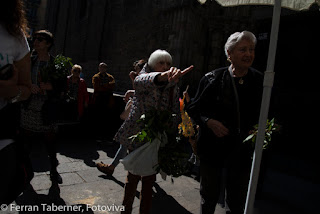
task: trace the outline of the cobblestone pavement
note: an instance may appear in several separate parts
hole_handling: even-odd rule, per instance
[[[120,163],[111,177],[105,175],[96,169],[95,162],[99,162],[110,163],[116,152],[118,147],[107,142],[103,143],[98,143],[93,140],[79,140],[75,141],[64,140],[60,140],[57,147],[58,152],[57,156],[60,163],[58,167],[58,171],[63,179],[63,184],[53,184],[50,180],[49,174],[50,168],[49,162],[46,156],[46,150],[41,144],[37,144],[37,146],[31,154],[35,175],[25,193],[19,196],[14,203],[9,206],[13,210],[0,211],[2,213],[24,213],[18,210],[25,205],[34,205],[39,208],[39,214],[44,210],[55,209],[54,205],[62,205],[65,213],[68,213],[67,208],[75,210],[81,205],[90,208],[87,213],[120,213],[122,198],[124,193],[123,188],[127,173],[124,169],[123,165]],[[152,213],[199,213],[200,196],[199,193],[199,182],[191,177],[183,176],[176,178],[172,182],[170,178],[164,180],[158,175],[154,188]],[[141,183],[139,183],[132,213],[138,213],[139,205],[139,192],[141,188]]]
[[[59,164],[58,171],[63,179],[63,184],[60,185],[51,183],[49,176],[49,172],[50,168],[45,149],[41,144],[37,145],[31,155],[35,174],[30,185],[23,194],[18,197],[15,202],[10,205],[8,211],[0,211],[0,213],[29,213],[16,210],[24,206],[26,210],[31,205],[39,209],[38,213],[45,213],[40,210],[45,210],[49,213],[58,213],[50,211],[53,209],[58,209],[58,204],[63,211],[60,213],[67,213],[71,210],[75,211],[79,210],[79,213],[120,213],[122,199],[124,191],[123,190],[126,174],[122,164],[119,164],[114,173],[111,177],[105,175],[96,169],[95,162],[99,162],[110,163],[117,150],[118,146],[107,142],[103,143],[99,143],[94,140],[82,139],[72,139],[60,139],[57,146]],[[158,175],[156,183],[154,187],[152,214],[176,214],[191,213],[196,214],[200,213],[200,207],[199,182],[192,177],[182,176],[178,178],[174,178],[173,183],[169,177],[165,181]],[[273,203],[267,201],[257,202],[257,206],[255,213],[263,214],[270,213],[274,214],[279,213],[286,213],[281,206],[277,206]],[[139,210],[139,192],[142,184],[139,183],[134,204],[133,214],[137,214]],[[215,214],[225,214],[225,210],[218,205]]]

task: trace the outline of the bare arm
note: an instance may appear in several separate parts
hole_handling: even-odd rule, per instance
[[[21,60],[14,62],[13,71],[13,76],[11,79],[4,81],[0,81],[0,97],[3,97],[10,100],[10,99],[15,97],[20,94],[19,101],[21,100],[25,100],[30,96],[31,90],[30,92],[31,82],[31,74],[30,76],[31,64],[30,53],[27,53]],[[21,95],[20,93],[21,90]]]
[[[20,60],[16,62],[15,61],[15,66],[16,66],[19,72],[18,81],[18,87],[20,87],[22,93],[20,99],[21,100],[27,100],[31,93],[31,90],[30,90],[32,82],[31,81],[31,62],[30,53],[28,53],[25,57]]]

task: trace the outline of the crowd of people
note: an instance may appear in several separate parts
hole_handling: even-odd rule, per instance
[[[85,80],[80,77],[82,67],[76,64],[69,68],[67,74],[59,73],[56,63],[56,58],[49,53],[54,44],[54,35],[47,30],[39,30],[33,33],[28,41],[28,30],[23,1],[19,0],[12,1],[5,1],[0,13],[0,36],[1,40],[0,47],[0,115],[1,119],[0,146],[1,170],[7,176],[2,176],[1,182],[0,204],[11,202],[23,189],[33,177],[33,171],[29,156],[36,142],[40,142],[45,145],[50,162],[50,178],[52,182],[63,183],[62,178],[56,169],[59,163],[56,153],[56,139],[59,129],[58,125],[62,122],[80,122],[89,105],[89,96]],[[92,100],[92,105],[100,112],[105,110],[100,106],[110,107],[112,100],[112,92],[115,82],[113,76],[107,73],[105,63],[100,63],[97,74],[91,79],[95,90]]]
[[[55,57],[50,54],[50,50],[54,44],[54,36],[47,30],[39,30],[32,34],[32,52],[27,41],[27,25],[21,0],[13,0],[4,2],[5,6],[0,9],[0,69],[4,72],[12,72],[6,78],[1,71],[0,88],[0,113],[1,117],[0,152],[0,164],[3,175],[1,183],[0,204],[11,203],[16,195],[10,193],[9,185],[17,181],[17,170],[7,162],[17,166],[18,155],[26,160],[31,152],[34,139],[40,138],[46,146],[51,165],[50,176],[52,182],[63,183],[62,179],[57,170],[58,162],[56,155],[55,141],[58,129],[59,108],[64,110],[63,117],[69,120],[80,121],[89,105],[89,96],[85,80],[81,78],[82,66],[77,64],[73,65],[68,76],[57,76],[54,63]],[[242,143],[258,120],[262,93],[263,77],[261,73],[251,67],[255,57],[256,36],[248,31],[234,32],[226,41],[224,51],[230,66],[216,69],[204,75],[200,81],[195,96],[191,99],[186,91],[183,95],[187,97],[185,107],[197,130],[197,136],[189,139],[196,148],[191,157],[200,160],[200,179],[201,213],[213,213],[221,195],[225,193],[225,200],[232,214],[243,213],[248,185],[251,165],[252,147]],[[133,88],[125,93],[126,106],[121,116],[123,123],[112,140],[120,145],[112,164],[97,163],[97,169],[111,177],[120,160],[133,153],[150,141],[135,141],[130,138],[143,129],[144,124],[138,122],[142,116],[154,110],[167,111],[178,116],[168,122],[173,130],[177,129],[180,119],[180,108],[179,97],[181,97],[178,84],[182,77],[193,69],[192,65],[183,70],[173,66],[172,55],[165,50],[155,50],[147,60],[143,59],[134,62],[133,69],[129,74]],[[95,134],[101,137],[111,124],[102,112],[111,111],[115,104],[112,92],[115,86],[115,78],[108,73],[108,65],[102,61],[98,66],[98,73],[92,77],[94,92],[92,99],[94,116],[106,122],[98,126]],[[150,213],[152,202],[152,188],[156,180],[157,171],[147,174],[138,174],[128,171],[124,189],[123,204],[125,208],[124,213],[131,213],[138,183],[142,182],[140,201],[140,213]],[[27,182],[33,178],[32,167],[29,163],[23,167],[31,167]]]

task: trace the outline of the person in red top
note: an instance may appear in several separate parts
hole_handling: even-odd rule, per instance
[[[68,98],[71,100],[68,102],[74,102],[76,111],[75,110],[76,115],[75,116],[79,119],[83,116],[84,110],[88,107],[89,99],[89,95],[87,91],[87,87],[86,83],[84,79],[80,78],[80,74],[82,71],[82,67],[76,64],[72,67],[71,71],[71,75],[67,77],[67,92]]]

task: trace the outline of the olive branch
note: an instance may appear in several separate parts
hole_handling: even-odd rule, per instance
[[[265,132],[265,136],[263,145],[263,149],[267,149],[269,146],[272,138],[271,138],[273,133],[279,131],[280,127],[279,125],[275,123],[275,118],[274,118],[269,121],[269,119],[267,120]],[[250,140],[252,145],[254,148],[255,144],[258,131],[258,124],[257,124],[252,128],[254,128],[250,133],[250,134],[244,141],[243,139],[243,143],[250,142]]]

